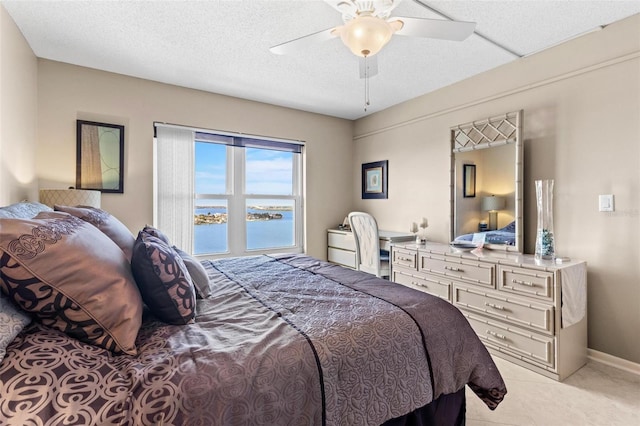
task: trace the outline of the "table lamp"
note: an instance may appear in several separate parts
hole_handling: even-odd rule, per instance
[[[489,223],[488,230],[496,230],[498,221],[497,220],[497,216],[498,210],[502,210],[504,208],[506,203],[504,198],[493,195],[491,196],[487,196],[482,199],[482,210],[489,212]]]
[[[101,192],[96,190],[86,190],[69,188],[71,189],[41,189],[39,192],[39,200],[41,203],[53,208],[54,205],[75,206],[80,205],[100,208],[101,204]]]

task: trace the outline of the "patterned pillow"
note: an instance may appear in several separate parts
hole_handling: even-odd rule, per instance
[[[183,260],[194,284],[198,298],[204,299],[212,295],[209,279],[208,275],[203,265],[192,256],[173,245],[173,248]]]
[[[13,340],[31,321],[31,317],[15,306],[13,302],[6,297],[1,291],[0,293],[0,360],[1,362],[6,353],[6,348]]]
[[[136,239],[126,226],[116,218],[107,212],[98,208],[86,206],[78,206],[74,207],[54,205],[55,211],[63,211],[92,224],[99,229],[115,242],[122,250],[126,254],[127,259],[131,260],[133,247]]]
[[[156,228],[150,225],[145,225],[145,227],[141,230],[144,232],[161,240],[167,244],[167,245],[171,245],[169,238],[163,232]]]
[[[193,282],[195,289],[197,298],[203,299],[209,297],[212,293],[209,287],[209,281],[208,276],[203,266],[194,258],[187,253],[175,246],[172,246],[184,262],[188,272]],[[145,225],[142,231],[161,240],[171,247],[170,239],[160,230],[150,225]]]
[[[96,345],[117,353],[136,354],[135,340],[142,321],[143,304],[130,270],[130,265],[124,254],[117,245],[95,227],[73,216],[58,212],[44,212],[32,219],[0,219],[0,288],[23,310],[32,313],[37,320],[45,325],[61,331],[84,342]]]
[[[186,267],[180,256],[169,246],[161,240],[140,230],[134,246],[131,267],[144,301],[158,319],[170,324],[186,324],[192,322],[195,316],[195,291],[193,283]]]

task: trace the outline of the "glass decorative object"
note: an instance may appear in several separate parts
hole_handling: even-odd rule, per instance
[[[426,229],[429,227],[427,218],[425,218],[423,217],[421,222],[419,225],[419,227],[423,229],[422,233],[423,235],[419,237],[421,242],[422,243],[426,243]]]
[[[535,180],[537,207],[537,228],[535,250],[535,258],[540,259],[551,260],[555,259],[555,245],[553,219],[553,192],[554,180]]]
[[[418,232],[418,225],[416,222],[412,222],[410,229],[410,233],[411,231],[416,237],[416,244],[420,244],[420,238]]]

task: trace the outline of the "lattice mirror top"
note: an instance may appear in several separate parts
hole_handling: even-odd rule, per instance
[[[519,118],[518,112],[513,112],[495,117],[460,125],[452,128],[453,151],[458,152],[486,148],[498,145],[515,142],[518,136]]]

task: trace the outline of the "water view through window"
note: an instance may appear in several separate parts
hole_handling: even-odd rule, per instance
[[[196,162],[195,185],[196,194],[194,218],[194,254],[212,254],[228,252],[230,241],[235,224],[242,224],[246,232],[246,240],[243,244],[247,250],[253,250],[291,247],[295,246],[295,201],[293,195],[293,176],[294,162],[293,153],[259,148],[243,148],[245,175],[239,176],[228,173],[234,157],[227,151],[235,148],[220,144],[201,142],[196,142]],[[229,203],[235,194],[243,191],[252,196],[246,196],[243,210],[236,208],[235,214]]]

